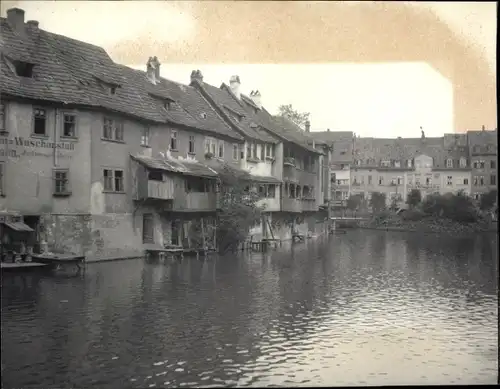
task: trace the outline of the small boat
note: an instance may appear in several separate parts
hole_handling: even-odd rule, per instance
[[[65,254],[45,252],[40,254],[33,254],[31,258],[39,263],[47,265],[51,268],[55,270],[60,270],[64,267],[71,266],[76,266],[79,272],[81,270],[85,267],[85,255]]]

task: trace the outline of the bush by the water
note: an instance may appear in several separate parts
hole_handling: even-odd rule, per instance
[[[417,221],[421,220],[425,217],[428,216],[420,209],[415,209],[417,208],[413,209],[409,209],[402,213],[402,219],[406,221]]]
[[[441,218],[446,218],[457,222],[466,223],[471,223],[478,220],[478,212],[471,198],[462,193],[454,194],[450,193],[445,195],[435,194],[427,196],[421,204],[421,209],[424,214],[430,215]]]

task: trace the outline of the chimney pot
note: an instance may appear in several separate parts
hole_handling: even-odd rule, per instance
[[[154,85],[160,81],[160,65],[161,65],[157,57],[155,56],[153,57],[149,57],[147,64],[147,76]]]
[[[31,21],[27,21],[26,24],[27,24],[29,28],[36,29],[38,29],[39,25],[39,22],[35,20],[29,20]]]
[[[7,20],[14,30],[18,32],[23,32],[24,30],[24,23],[25,11],[21,9],[17,8],[12,8],[8,10],[7,11]]]
[[[191,82],[192,84],[195,80],[201,83],[203,82],[203,76],[200,70],[192,70],[190,78],[191,78]]]
[[[261,95],[259,91],[257,90],[250,92],[250,97],[255,105],[260,109],[261,107],[262,109]]]
[[[240,79],[238,75],[232,75],[230,79],[230,88],[234,95],[239,99],[241,98],[240,86],[241,84]]]
[[[306,132],[310,132],[310,122],[308,119],[305,123],[305,130]]]
[[[482,131],[485,131],[485,127],[486,126],[482,125]]]

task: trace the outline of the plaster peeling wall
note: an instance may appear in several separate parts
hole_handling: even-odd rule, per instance
[[[103,192],[103,184],[98,181],[93,183],[92,183],[90,191],[91,204],[90,205],[90,213],[94,215],[101,215],[105,213],[105,200]]]

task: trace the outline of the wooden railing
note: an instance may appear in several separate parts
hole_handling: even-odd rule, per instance
[[[282,211],[287,212],[300,212],[302,211],[302,207],[301,200],[299,199],[287,198],[283,198],[282,207]]]
[[[174,199],[174,186],[172,181],[168,181],[164,182],[162,181],[148,180],[147,183],[147,190],[142,189],[142,198],[148,198],[157,199],[170,200]]]
[[[187,193],[183,196],[179,196],[174,199],[173,204],[172,210],[177,211],[215,211],[217,206],[217,193],[204,193],[190,192],[192,193]]]
[[[318,205],[315,199],[304,199],[302,201],[301,199],[302,205],[302,211],[317,211],[318,209]]]

